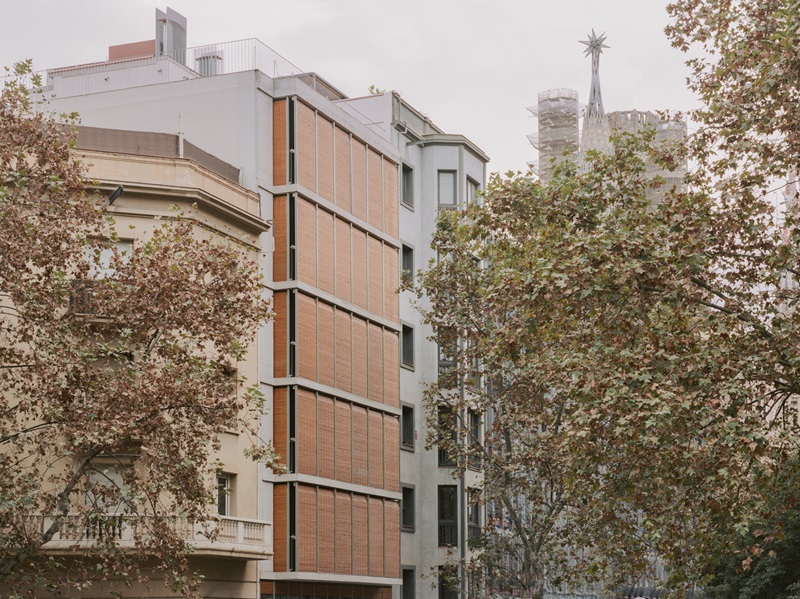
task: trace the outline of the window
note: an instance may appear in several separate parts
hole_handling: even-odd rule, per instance
[[[457,489],[456,485],[440,485],[438,488],[438,542],[439,546],[453,546],[458,544],[458,520]]]
[[[456,191],[457,193],[457,182],[456,171],[444,170],[440,170],[438,173],[438,197],[440,205],[454,206],[457,202]]]
[[[459,584],[459,580],[457,567],[450,565],[446,566],[439,566],[438,583],[438,599],[458,599],[459,593],[458,588]]]
[[[482,462],[481,455],[481,438],[480,425],[481,419],[479,414],[473,410],[468,410],[468,442],[470,451],[467,462],[468,467],[473,470],[480,470]]]
[[[120,515],[130,511],[129,498],[129,490],[124,479],[124,473],[128,466],[118,463],[93,463],[88,471],[90,489],[86,492],[85,502],[86,506],[92,506],[102,513],[110,515]]]
[[[90,262],[90,278],[97,279],[102,279],[111,276],[115,273],[114,263],[117,258],[124,264],[130,260],[133,248],[133,240],[119,240],[114,242],[108,242],[106,246],[95,253],[95,250],[90,249],[88,258]]]
[[[414,331],[413,327],[404,324],[402,327],[402,340],[401,338],[402,350],[401,360],[403,366],[410,368],[414,368]]]
[[[404,244],[402,247],[402,271],[401,278],[403,283],[410,284],[414,282],[414,252],[412,248]]]
[[[70,296],[70,305],[75,314],[88,315],[97,315],[98,309],[94,297],[96,285],[95,281],[113,276],[115,272],[114,266],[127,263],[130,259],[133,248],[133,240],[121,240],[114,242],[109,241],[98,242],[86,248],[86,257],[89,268],[87,279],[73,281]],[[101,242],[103,247],[98,247]]]
[[[447,406],[440,406],[438,409],[438,432],[440,441],[445,440],[457,441],[456,419],[455,414],[451,408]],[[448,450],[440,445],[438,452],[438,466],[451,467],[456,465],[455,459],[453,458]]]
[[[481,531],[480,514],[480,504],[476,501],[468,505],[468,538],[470,541],[479,539]]]
[[[415,526],[415,491],[413,487],[404,486],[402,489],[401,516],[401,528],[405,531],[413,531]]]
[[[402,571],[402,599],[415,599],[416,595],[415,590],[415,570],[412,568],[404,568]]]
[[[478,191],[479,187],[477,182],[468,177],[467,180],[467,203],[478,203]]]
[[[401,444],[402,448],[412,450],[413,452],[415,441],[415,433],[414,410],[413,406],[402,405],[401,426]]]
[[[458,350],[457,342],[454,341],[445,345],[440,344],[438,347],[438,371],[440,377],[447,375],[455,368],[457,363],[456,358]],[[454,380],[452,384],[456,384]]]
[[[230,501],[232,488],[231,481],[231,476],[227,474],[222,474],[217,476],[217,514],[223,516],[230,516],[231,512]]]
[[[403,164],[402,169],[402,203],[412,209],[414,205],[414,175],[413,170],[409,165]]]

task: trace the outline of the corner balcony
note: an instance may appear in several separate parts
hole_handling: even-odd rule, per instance
[[[273,556],[271,523],[265,521],[226,517],[220,517],[208,523],[207,529],[202,525],[189,523],[185,518],[172,516],[170,524],[182,540],[187,541],[193,549],[193,555],[223,557],[247,560],[258,560],[269,559]],[[61,529],[43,548],[48,552],[63,554],[77,554],[90,547],[109,541],[121,548],[133,548],[137,537],[146,539],[152,529],[147,522],[154,517],[145,517],[122,515],[93,516],[70,514],[62,519]],[[48,529],[55,519],[51,516],[36,515],[31,517],[31,523],[41,535]],[[216,532],[216,538],[212,540],[207,537]]]

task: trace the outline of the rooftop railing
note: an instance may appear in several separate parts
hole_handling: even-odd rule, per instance
[[[12,76],[0,77],[0,85],[12,79],[17,79],[30,88],[39,88],[44,99],[53,99],[205,77],[257,70],[272,78],[297,77],[314,89],[332,100],[344,99],[344,95],[314,73],[305,72],[258,39],[252,38],[235,41],[211,44],[163,53],[49,69],[28,74],[20,78]]]

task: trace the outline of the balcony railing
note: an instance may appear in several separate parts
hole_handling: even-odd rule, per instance
[[[438,525],[438,546],[454,546],[458,544],[458,524],[454,522],[451,523],[441,522]]]
[[[194,549],[194,554],[201,555],[221,554],[248,559],[263,559],[272,555],[272,539],[271,524],[264,521],[225,517],[219,517],[206,525],[193,523],[182,517],[167,517],[168,523],[183,541],[187,541]],[[148,539],[156,519],[147,516],[70,514],[60,518],[60,529],[45,546],[45,550],[61,553],[75,553],[84,548],[104,542],[112,542],[123,548],[132,547],[136,538]],[[48,530],[56,518],[46,515],[31,516],[29,526],[41,534]]]
[[[457,465],[455,460],[446,449],[440,448],[438,450],[438,465],[442,467],[454,467]]]
[[[480,539],[481,535],[481,527],[479,524],[469,523],[468,526],[468,540],[472,541]]]

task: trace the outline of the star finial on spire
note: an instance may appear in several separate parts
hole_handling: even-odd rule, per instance
[[[584,53],[587,56],[596,52],[598,55],[602,53],[602,48],[611,48],[604,44],[606,37],[606,33],[604,33],[598,37],[593,28],[591,34],[589,37],[588,41],[578,40],[583,44],[587,46],[587,47]]]

